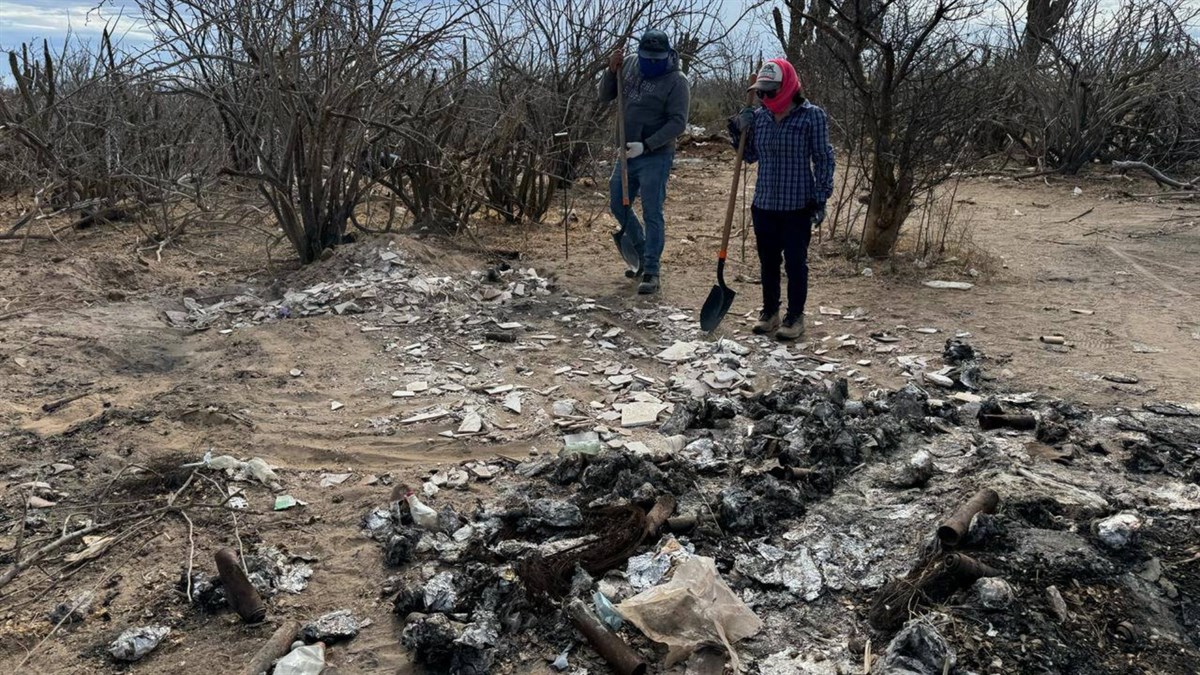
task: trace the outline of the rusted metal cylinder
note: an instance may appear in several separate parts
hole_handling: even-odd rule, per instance
[[[803,480],[809,478],[816,472],[814,469],[805,467],[792,467],[778,466],[770,469],[768,473],[778,479],[785,480]]]
[[[949,547],[957,546],[966,535],[973,517],[979,513],[993,513],[999,501],[999,496],[995,491],[989,488],[984,488],[978,492],[968,501],[957,509],[948,519],[944,520],[937,530],[937,536],[943,545]]]
[[[944,567],[947,573],[966,583],[971,583],[981,578],[1002,576],[1001,571],[962,553],[953,553],[946,556],[943,562]]]
[[[981,428],[985,430],[991,430],[1001,428],[1009,428],[1019,430],[1035,430],[1037,427],[1037,419],[1035,416],[1026,414],[980,414],[978,419]]]
[[[645,531],[647,536],[654,536],[663,526],[674,511],[676,507],[676,499],[670,494],[658,497],[655,504],[646,516],[646,520]]]
[[[581,600],[575,599],[568,605],[567,612],[573,625],[581,632],[596,651],[612,668],[617,675],[645,675],[648,669],[647,662],[620,637],[606,628]]]
[[[249,581],[240,564],[237,554],[231,549],[225,548],[217,551],[215,555],[216,564],[228,602],[246,623],[259,623],[266,617],[266,608],[258,592]]]

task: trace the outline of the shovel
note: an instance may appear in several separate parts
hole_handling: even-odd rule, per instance
[[[703,332],[711,332],[716,329],[728,312],[736,296],[736,292],[725,284],[724,271],[733,218],[736,206],[738,189],[745,146],[750,130],[743,130],[739,140],[733,170],[732,186],[728,200],[717,266],[717,284],[713,286],[701,310],[700,322]],[[747,105],[753,105],[755,94],[749,93]],[[752,75],[749,82],[753,84],[756,78]]]
[[[638,270],[641,265],[641,257],[632,241],[625,236],[630,206],[628,182],[628,165],[625,130],[623,96],[623,72],[616,73],[616,91],[618,147],[618,153],[621,176],[621,197],[625,213],[620,225],[620,229],[612,234],[616,246],[628,268],[633,271]]]

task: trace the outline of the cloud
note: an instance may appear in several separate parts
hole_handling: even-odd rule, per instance
[[[72,34],[86,39],[96,37],[107,27],[115,37],[121,40],[143,41],[153,39],[145,23],[134,9],[127,9],[120,7],[79,4],[78,0],[49,0],[32,4],[3,0],[0,4],[0,45],[15,46],[20,43],[44,38],[59,43]]]

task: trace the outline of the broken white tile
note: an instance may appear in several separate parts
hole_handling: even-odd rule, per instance
[[[457,430],[458,434],[472,434],[480,432],[482,429],[483,421],[481,415],[473,411],[465,414],[461,423]]]
[[[302,377],[303,373],[303,370],[296,368],[289,370],[290,376],[294,378]]]
[[[698,347],[698,343],[685,341],[677,341],[670,347],[657,354],[657,358],[670,362],[675,362],[687,360],[693,357]]]
[[[837,368],[837,364],[831,363],[826,363],[819,366],[814,370],[823,373],[830,373],[835,372]]]
[[[498,328],[504,330],[514,330],[522,328],[524,326],[519,322],[507,322],[498,324],[497,325]]]
[[[650,425],[656,422],[659,414],[666,408],[665,404],[649,402],[636,402],[625,404],[621,410],[621,425],[624,429]]]
[[[513,391],[507,395],[502,403],[502,406],[513,413],[520,414],[522,410],[521,401],[521,392]]]
[[[680,313],[676,313],[668,316],[668,320],[675,322],[686,321],[690,318],[687,314]]]
[[[866,367],[871,365],[872,361],[868,359],[865,359],[856,361],[857,365]]]
[[[505,385],[500,385],[487,389],[486,392],[490,395],[496,395],[509,392],[513,390],[515,386],[511,384],[503,384]]]
[[[401,424],[411,424],[435,420],[449,415],[448,411],[439,408],[423,413],[417,414],[405,419],[401,420]]]
[[[931,280],[923,282],[926,287],[938,289],[968,290],[973,288],[973,284],[965,282],[938,280]]]
[[[928,327],[923,327],[919,328],[915,328],[915,332],[925,334],[935,334],[939,332],[938,328]]]
[[[636,454],[647,455],[651,454],[651,450],[644,442],[638,441],[632,441],[624,444],[625,449]]]
[[[923,375],[924,380],[945,388],[949,388],[954,386],[954,380],[947,376],[939,373],[926,372]]]
[[[616,337],[620,335],[624,332],[621,328],[617,327],[613,327],[604,333],[603,336],[604,338],[611,339]]]
[[[839,309],[830,307],[819,306],[819,312],[821,315],[836,316],[841,316],[843,312]]]
[[[408,384],[406,388],[409,392],[416,393],[427,391],[429,388],[428,382],[424,381],[416,381]]]
[[[633,379],[632,375],[618,374],[619,375],[614,375],[607,378],[612,385],[621,386],[631,383]]]
[[[344,404],[342,402],[334,400],[335,401],[331,401],[330,408],[333,412],[344,408]]]

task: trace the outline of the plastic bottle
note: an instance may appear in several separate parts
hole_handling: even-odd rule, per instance
[[[436,511],[419,500],[414,492],[410,491],[406,496],[406,500],[409,506],[410,513],[417,526],[427,530],[438,530],[438,515]]]
[[[318,642],[311,645],[306,645],[295,648],[277,662],[273,671],[274,675],[320,675],[325,666],[325,646],[323,642]]]

